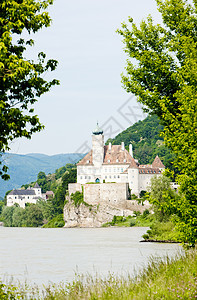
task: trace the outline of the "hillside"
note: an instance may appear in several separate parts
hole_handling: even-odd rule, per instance
[[[10,176],[10,180],[6,181],[0,180],[0,197],[4,197],[5,194],[8,190],[21,187],[21,185],[29,183],[36,180],[38,173],[41,171],[45,172],[46,174],[55,172],[55,170],[69,163],[75,163],[85,155],[83,154],[74,153],[70,154],[61,154],[50,156],[42,154],[31,154],[23,155],[7,153],[3,155],[3,159],[5,163],[9,168],[8,172]]]
[[[152,115],[154,116],[149,116],[145,119],[143,121],[139,121],[125,130],[119,134],[113,139],[109,139],[106,144],[110,142],[113,144],[121,144],[121,142],[124,142],[127,148],[131,142],[132,143],[134,156],[142,164],[147,164],[152,163],[156,155],[160,157],[166,167],[173,169],[172,163],[174,156],[168,148],[164,146],[163,140],[160,136],[160,132],[163,130],[163,126],[159,122],[158,116]]]
[[[170,150],[163,145],[163,140],[160,136],[160,132],[162,131],[163,127],[156,116],[148,116],[145,120],[139,121],[119,134],[113,139],[109,139],[106,144],[107,144],[111,141],[114,144],[120,144],[124,142],[127,148],[131,142],[133,146],[134,157],[138,159],[140,163],[145,164],[152,163],[156,155],[160,157],[166,167],[173,169],[172,163],[174,157]],[[29,154],[25,155],[11,154],[6,153],[3,157],[4,161],[8,165],[11,178],[10,180],[6,182],[0,179],[0,197],[4,197],[6,191],[34,181],[36,181],[37,176],[40,171],[45,172],[46,174],[55,172],[55,170],[69,163],[75,163],[81,159],[85,154],[62,154],[50,156],[42,154]]]

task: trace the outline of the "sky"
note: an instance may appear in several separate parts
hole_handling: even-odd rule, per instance
[[[91,135],[97,123],[103,128],[106,140],[110,137],[114,137],[120,132],[139,120],[146,117],[133,95],[127,93],[123,88],[121,82],[121,75],[126,65],[126,56],[123,50],[124,46],[120,35],[116,33],[122,22],[127,22],[128,16],[132,17],[137,25],[151,13],[156,23],[161,23],[161,18],[157,10],[155,0],[82,0],[55,0],[49,11],[51,17],[53,21],[50,27],[42,30],[31,37],[35,40],[35,46],[28,51],[27,57],[35,58],[37,54],[42,51],[47,54],[47,58],[52,58],[58,60],[58,69],[54,72],[45,74],[45,80],[55,78],[60,80],[60,85],[52,88],[50,92],[42,96],[34,106],[36,113],[46,128],[42,131],[33,135],[31,140],[23,139],[17,139],[10,144],[11,152],[16,154],[39,153],[53,155],[62,153],[87,152],[91,146]]]

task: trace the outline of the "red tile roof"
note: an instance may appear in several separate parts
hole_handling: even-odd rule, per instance
[[[152,167],[155,168],[165,168],[165,167],[158,156],[159,155],[157,155],[154,160],[152,164]]]
[[[129,164],[133,162],[134,160],[126,149],[122,150],[122,146],[120,145],[112,145],[111,147],[111,151],[109,145],[105,145],[107,146],[104,146],[104,157],[103,164]],[[93,165],[93,163],[92,150],[76,165]]]
[[[105,145],[104,148],[104,159],[103,164],[106,165],[129,164],[129,168],[135,168],[139,169],[139,173],[143,174],[150,174],[154,173],[158,174],[162,172],[160,172],[160,168],[165,168],[165,167],[157,155],[152,165],[139,165],[139,163],[135,161],[135,160],[129,153],[126,149],[122,150],[122,146],[120,145],[112,145],[111,147],[111,151],[109,145]],[[86,166],[93,165],[93,160],[92,149],[77,165],[79,166],[86,165]],[[125,173],[128,172],[128,168],[125,172]]]
[[[146,167],[140,168],[139,166],[139,173],[142,174],[160,174],[161,172],[162,171],[158,168],[154,168]]]
[[[133,158],[131,156],[129,153],[126,149],[122,150],[122,146],[120,145],[112,145],[111,147],[111,151],[109,145],[105,146],[104,147],[104,160],[103,164],[129,164],[131,163]]]
[[[92,154],[92,150],[88,153],[87,153],[85,157],[76,164],[80,166],[81,165],[93,165]]]

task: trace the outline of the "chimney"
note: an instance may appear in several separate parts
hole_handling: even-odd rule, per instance
[[[110,141],[109,143],[109,151],[111,151],[111,150],[112,145]]]
[[[132,144],[130,144],[129,147],[129,153],[133,158],[133,153]]]
[[[124,151],[125,149],[124,142],[122,142],[121,145],[122,150]]]

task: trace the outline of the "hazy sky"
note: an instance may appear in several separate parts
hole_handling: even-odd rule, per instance
[[[11,144],[12,152],[20,154],[30,153],[59,154],[57,153],[86,152],[91,144],[91,133],[98,120],[105,130],[106,138],[113,136],[144,116],[134,98],[127,94],[122,87],[120,74],[124,71],[126,56],[123,51],[123,44],[120,36],[115,32],[130,15],[138,23],[151,14],[156,22],[160,22],[160,16],[156,8],[155,0],[82,0],[56,0],[50,10],[50,15],[53,20],[51,27],[41,31],[33,37],[36,42],[34,47],[28,55],[33,58],[40,51],[46,52],[48,58],[53,58],[59,61],[57,71],[45,75],[45,79],[56,78],[60,80],[61,85],[53,88],[50,92],[41,97],[35,106],[36,111],[45,127],[43,132],[34,134],[31,140],[19,139]]]

